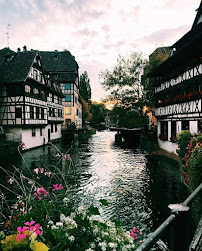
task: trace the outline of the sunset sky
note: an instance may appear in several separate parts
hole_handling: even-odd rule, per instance
[[[100,72],[106,69],[110,69],[115,65],[118,54],[123,54],[133,51],[142,51],[146,58],[156,47],[172,45],[176,41],[183,35],[190,30],[196,14],[195,10],[199,7],[200,0],[0,0],[0,49],[7,46],[7,24],[11,25],[9,29],[10,37],[9,42],[10,48],[16,51],[18,47],[22,48],[25,44],[28,50],[32,49],[47,50],[62,50],[67,49],[75,56],[80,68],[79,70],[80,74],[87,70],[91,83],[92,95],[92,99],[97,101],[105,96],[104,90],[101,89],[98,76]]]

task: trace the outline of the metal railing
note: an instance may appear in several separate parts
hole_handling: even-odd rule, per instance
[[[153,233],[143,242],[144,243],[135,250],[140,251],[144,251],[148,250],[158,241],[160,237],[163,233],[171,224],[176,218],[179,214],[179,212],[184,212],[189,210],[189,208],[187,205],[191,202],[192,202],[202,189],[202,182],[194,191],[183,203],[179,204],[172,204],[168,206],[172,211],[171,210],[171,214]]]

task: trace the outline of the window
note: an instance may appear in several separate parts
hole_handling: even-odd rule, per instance
[[[49,108],[49,116],[52,116],[52,110],[53,109]]]
[[[65,115],[71,115],[71,107],[65,107]]]
[[[54,95],[52,95],[52,101],[54,104]]]
[[[53,124],[51,124],[51,133],[53,133]]]
[[[39,94],[39,90],[36,88],[34,88],[33,91],[34,94],[37,95]]]
[[[41,119],[44,119],[44,108],[41,108]]]
[[[32,106],[30,106],[30,119],[34,119],[34,107]]]
[[[71,102],[71,95],[65,95],[65,101],[67,102]]]
[[[29,85],[25,85],[25,91],[26,93],[30,93],[31,89],[31,87]]]
[[[57,124],[55,124],[55,132],[57,132]]]
[[[44,129],[40,128],[40,136],[43,136],[43,130]]]
[[[55,117],[55,108],[53,108],[52,111],[53,117]]]
[[[187,120],[183,121],[182,122],[182,130],[189,130],[189,121]]]
[[[76,114],[78,117],[79,113],[79,110],[77,108],[76,110]]]
[[[199,120],[198,123],[198,132],[202,132],[202,120]]]
[[[70,90],[71,88],[71,83],[66,83],[65,86],[65,90]]]
[[[36,135],[36,129],[34,128],[32,128],[32,137],[35,137]]]
[[[38,74],[37,70],[34,69],[34,79],[38,80]]]
[[[17,108],[16,106],[15,112],[16,118],[22,118],[22,111],[21,107]]]
[[[171,137],[174,136],[172,137],[176,137],[176,121],[171,121]]]
[[[75,103],[77,104],[78,103],[78,99],[75,95]]]
[[[36,118],[39,119],[39,107],[36,107]]]
[[[41,91],[41,98],[44,99],[45,99],[45,92],[43,91]]]
[[[158,137],[162,140],[168,140],[168,122],[166,121],[161,121],[160,124],[161,122],[160,127],[161,125],[160,130],[161,128],[160,137]]]
[[[40,82],[44,83],[43,82],[43,76],[41,72],[40,73]]]

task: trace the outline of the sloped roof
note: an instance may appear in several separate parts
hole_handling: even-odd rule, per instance
[[[51,72],[77,72],[78,66],[78,65],[74,57],[69,51],[40,51],[41,60],[44,68],[45,68],[46,71]]]
[[[35,51],[27,51],[23,52],[19,52],[12,55],[14,56],[11,61],[6,62],[4,59],[4,61],[0,66],[0,82],[7,83],[21,82],[25,81],[29,73],[30,69],[32,65],[37,52]],[[1,60],[3,60],[2,57]]]
[[[201,2],[198,9],[196,10],[197,12],[194,22],[192,26],[192,30],[198,23],[200,18],[201,18],[202,14],[202,0]],[[202,21],[201,19],[200,21]]]
[[[75,82],[76,78],[77,80],[78,75],[74,72],[60,72],[58,75],[57,72],[53,72],[55,73],[50,73],[51,79],[52,81],[61,82]]]
[[[2,64],[5,60],[5,56],[12,55],[13,55],[17,52],[12,51],[10,48],[6,47],[0,50],[0,64]]]

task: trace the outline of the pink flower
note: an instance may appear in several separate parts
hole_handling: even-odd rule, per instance
[[[141,231],[140,233],[139,228],[133,227],[132,231],[131,229],[130,231],[130,235],[133,239],[137,240],[135,239],[138,239],[137,233],[139,235],[141,235]]]
[[[33,170],[38,176],[39,170],[39,168],[37,168]]]
[[[52,172],[46,172],[43,174],[49,177],[51,176]]]
[[[48,193],[46,190],[47,189],[42,188],[38,188],[37,190],[38,191],[34,193],[35,197],[33,198],[38,197],[39,201],[40,200],[42,199],[41,195],[44,195],[46,198]]]
[[[40,173],[43,173],[44,172],[44,168],[39,168]]]
[[[63,187],[60,183],[58,187],[58,184],[54,184],[53,187],[55,187],[51,190],[53,191],[61,189],[63,189]]]
[[[41,232],[39,228],[40,228],[40,224],[37,224],[34,226],[35,232],[37,235],[41,235]]]
[[[11,177],[7,182],[10,184],[12,184],[14,181],[13,177],[12,179]]]
[[[27,227],[22,227],[24,228],[18,227],[17,229],[18,233],[16,237],[17,239],[17,241],[21,241],[22,237],[24,240],[26,237],[27,236],[23,233],[29,228]]]
[[[130,236],[135,239],[137,239],[137,234],[132,231],[134,230],[130,230]]]
[[[34,221],[29,222],[31,223],[27,222],[24,224],[27,225],[29,230],[32,231],[34,230],[35,226],[31,226],[36,222]]]

